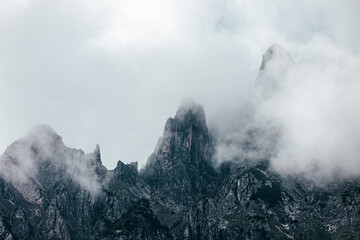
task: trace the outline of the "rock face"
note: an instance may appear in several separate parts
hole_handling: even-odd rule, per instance
[[[167,120],[163,135],[144,168],[138,171],[137,163],[125,164],[119,161],[114,170],[108,170],[102,165],[100,147],[96,146],[93,153],[86,154],[82,151],[66,147],[57,133],[48,126],[39,126],[11,145],[0,158],[0,239],[99,239],[103,240],[118,239],[137,239],[156,240],[179,239],[197,240],[204,239],[214,240],[257,239],[360,239],[360,178],[333,179],[319,184],[300,176],[282,176],[272,170],[266,157],[256,161],[227,161],[216,167],[212,164],[214,149],[214,140],[209,132],[203,107],[191,100],[182,104],[174,117]],[[264,56],[259,75],[268,74],[264,70],[272,67],[271,62],[277,59],[288,59],[286,54],[277,46],[272,46]],[[252,147],[248,142],[245,147]]]
[[[172,206],[171,211],[180,212],[188,207],[192,202],[197,201],[204,196],[211,194],[214,190],[214,184],[215,172],[210,163],[209,146],[209,134],[203,107],[194,103],[187,103],[186,105],[182,105],[177,112],[175,118],[169,118],[166,123],[164,133],[158,144],[155,153],[151,155],[146,166],[142,171],[141,174],[146,183],[150,186],[154,194],[164,201],[165,205]]]

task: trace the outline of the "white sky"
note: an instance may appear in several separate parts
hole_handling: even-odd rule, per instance
[[[203,104],[210,120],[220,108],[231,108],[246,98],[261,61],[261,56],[272,43],[280,43],[291,52],[296,60],[310,61],[315,58],[320,58],[326,46],[358,60],[360,49],[360,1],[297,1],[197,0],[126,0],[118,1],[70,0],[61,1],[49,0],[0,0],[0,152],[5,151],[6,147],[23,135],[36,124],[48,124],[60,134],[67,146],[82,149],[87,153],[94,150],[96,143],[100,144],[104,164],[110,169],[115,167],[117,160],[125,162],[138,161],[143,164],[152,152],[158,139],[161,135],[167,118],[173,116],[183,98],[190,97]]]

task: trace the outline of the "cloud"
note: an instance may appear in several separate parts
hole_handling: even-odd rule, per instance
[[[315,41],[322,36],[341,52],[359,52],[360,34],[356,23],[360,21],[357,1],[342,3],[338,1],[277,1],[273,2],[263,1],[229,0],[171,1],[156,0],[110,1],[81,0],[71,1],[19,0],[14,1],[4,0],[0,4],[0,107],[3,116],[0,121],[0,149],[3,149],[34,125],[45,122],[61,133],[67,145],[83,149],[88,153],[98,142],[102,147],[103,163],[112,169],[120,158],[124,162],[139,161],[142,165],[153,150],[156,140],[161,133],[167,118],[174,115],[182,98],[190,97],[203,104],[210,120],[220,108],[235,108],[251,95],[252,80],[256,77],[262,53],[273,43],[280,43],[293,54],[294,60],[301,61],[314,56],[311,51],[318,52],[323,46]]]
[[[360,129],[357,123],[360,118],[360,111],[358,107],[360,100],[358,92],[360,88],[360,56],[356,53],[350,53],[339,48],[327,38],[317,37],[308,44],[294,48],[302,52],[296,53],[300,56],[307,56],[303,61],[293,61],[282,47],[275,45],[268,50],[264,56],[260,71],[254,85],[255,91],[246,108],[237,109],[236,115],[232,114],[229,123],[222,121],[215,124],[215,131],[219,131],[218,145],[216,158],[220,161],[225,161],[236,159],[255,161],[270,158],[272,167],[278,172],[288,174],[303,174],[309,177],[320,179],[335,175],[344,176],[359,175],[360,166],[359,152]],[[222,130],[219,126],[228,126],[227,132]]]
[[[101,30],[89,41],[93,44],[110,50],[108,51],[123,51],[129,48],[139,51],[147,51],[154,47],[160,47],[175,41],[180,41],[183,36],[184,28],[183,23],[181,20],[184,9],[184,4],[177,1],[171,2],[163,0],[144,1],[140,0],[131,1],[126,0],[124,1],[109,1],[102,3],[92,1],[88,6],[94,16],[98,16],[95,25]]]
[[[279,151],[273,159],[273,166],[281,171],[290,172],[303,172],[311,174],[326,175],[335,173],[349,175],[357,175],[360,169],[359,148],[358,148],[360,132],[356,122],[360,119],[360,111],[358,107],[360,98],[357,92],[360,88],[360,56],[343,51],[324,39],[316,39],[306,47],[306,51],[316,54],[307,61],[298,63],[287,69],[283,77],[279,77],[279,81],[283,81],[282,88],[276,91],[271,98],[265,101],[259,109],[265,118],[274,119],[283,129],[279,144]]]

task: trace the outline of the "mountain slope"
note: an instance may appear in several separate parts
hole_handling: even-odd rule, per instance
[[[322,185],[317,185],[310,180],[301,177],[281,176],[271,170],[268,160],[253,163],[237,162],[226,162],[215,169],[211,164],[211,144],[203,110],[200,105],[193,103],[191,105],[181,106],[175,117],[168,120],[164,131],[164,135],[145,168],[139,174],[136,163],[126,164],[119,162],[115,170],[107,170],[102,166],[99,146],[90,154],[85,154],[81,151],[64,147],[60,137],[50,127],[42,126],[35,130],[48,137],[45,142],[40,142],[35,135],[27,136],[11,145],[1,158],[0,197],[0,239],[201,239],[335,239],[335,237],[358,237],[360,222],[360,188],[359,179],[346,179],[334,180]]]

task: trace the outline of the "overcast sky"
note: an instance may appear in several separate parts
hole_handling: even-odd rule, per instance
[[[190,97],[204,105],[209,121],[223,108],[231,109],[248,97],[261,62],[261,56],[272,43],[279,43],[290,52],[296,61],[326,63],[320,60],[326,51],[327,58],[342,56],[355,65],[359,63],[360,41],[360,1],[342,1],[316,0],[299,1],[193,0],[110,0],[106,1],[84,0],[0,0],[0,152],[5,151],[6,147],[23,135],[36,124],[48,124],[58,132],[67,146],[82,149],[86,152],[92,152],[96,144],[100,143],[103,163],[110,169],[115,167],[117,160],[125,162],[138,161],[142,164],[152,152],[158,139],[161,135],[167,118],[174,115],[183,98]]]

